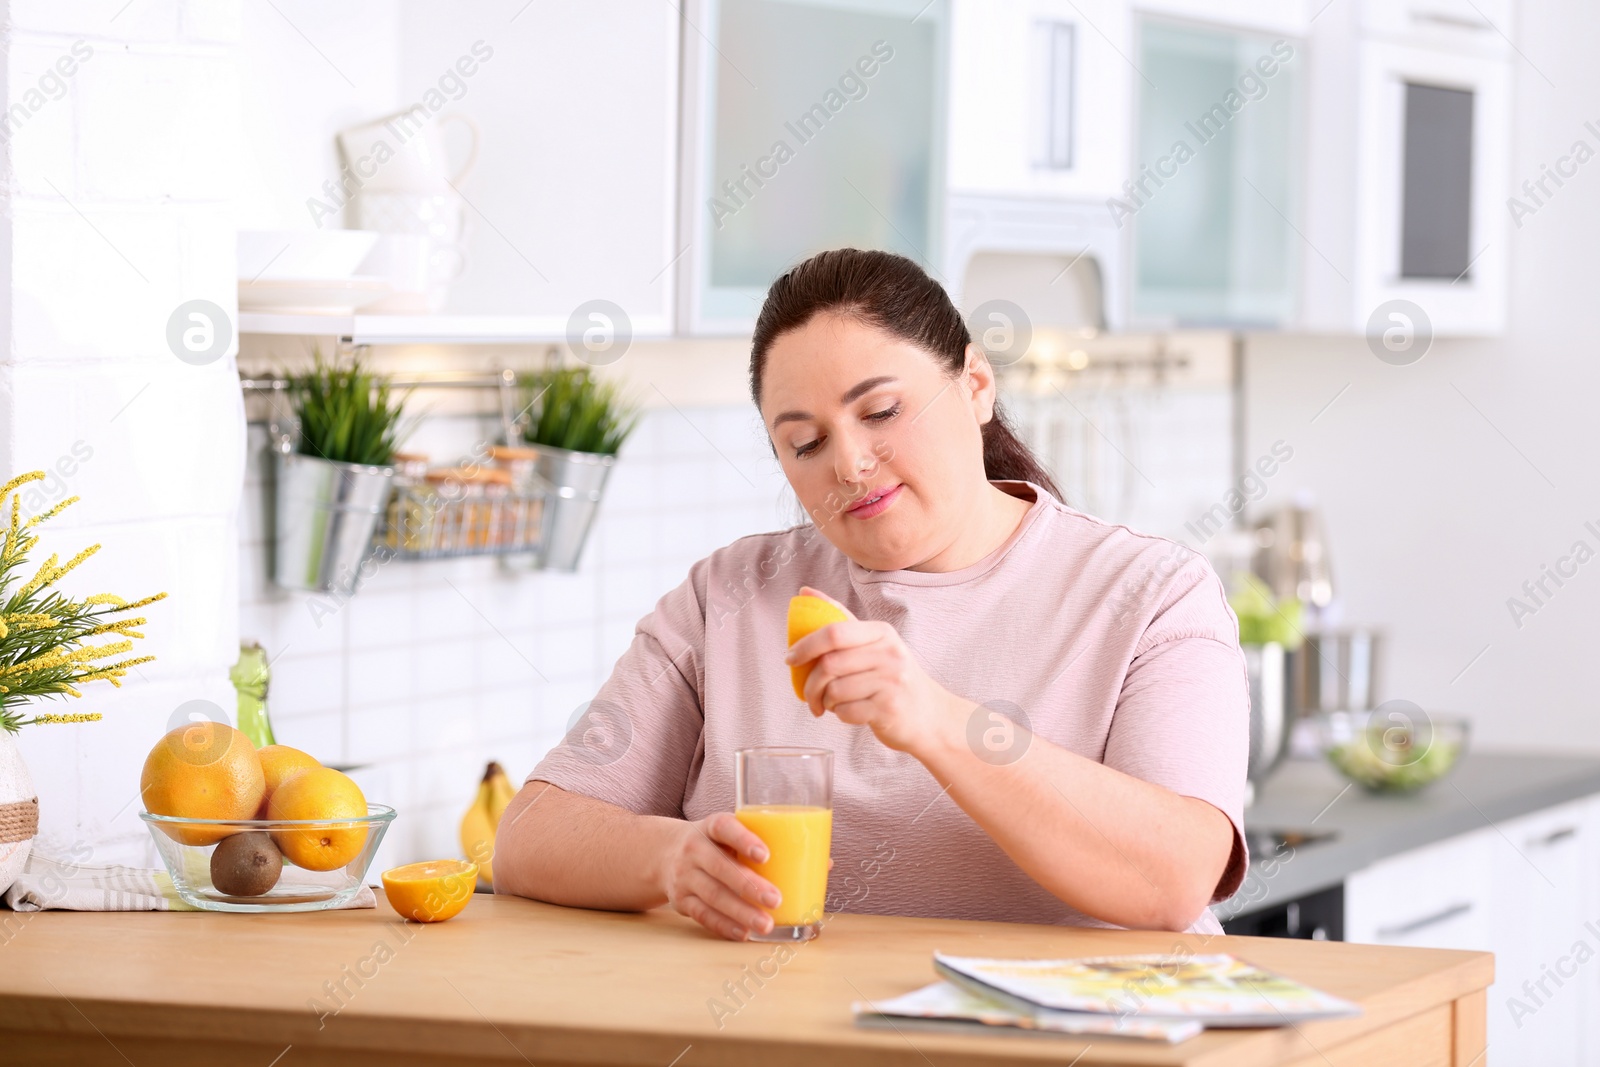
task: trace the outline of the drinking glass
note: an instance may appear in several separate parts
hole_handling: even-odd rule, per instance
[[[775,923],[770,933],[750,935],[754,941],[795,942],[812,940],[820,933],[827,885],[832,822],[831,800],[833,752],[821,748],[762,747],[736,751],[736,817],[768,846],[769,858],[762,864],[740,861],[776,886],[782,897],[778,906],[766,910]]]

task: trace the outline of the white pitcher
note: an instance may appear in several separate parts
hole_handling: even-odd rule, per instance
[[[407,110],[340,131],[336,136],[344,164],[360,191],[398,192],[431,195],[450,193],[468,174],[476,163],[480,136],[477,124],[466,115],[455,113],[434,117],[419,104]],[[452,173],[441,128],[447,121],[464,124],[472,136],[466,160]]]

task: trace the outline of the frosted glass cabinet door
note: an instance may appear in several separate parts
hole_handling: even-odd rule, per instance
[[[894,251],[930,266],[940,263],[947,15],[946,0],[701,0],[686,12],[702,33],[686,33],[685,195],[682,215],[688,322],[694,332],[743,332],[753,321],[764,292],[777,275],[817,250],[848,245]]]
[[[1299,210],[1299,99],[1304,47],[1298,40],[1192,27],[1147,18],[1138,27],[1140,68],[1136,170],[1131,188],[1112,206],[1120,224],[1134,227],[1133,318],[1152,324],[1281,325],[1294,317],[1299,240],[1291,221]]]

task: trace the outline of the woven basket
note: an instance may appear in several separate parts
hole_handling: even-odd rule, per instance
[[[0,893],[4,893],[20,874],[28,858],[38,827],[38,798],[15,735],[0,728]]]

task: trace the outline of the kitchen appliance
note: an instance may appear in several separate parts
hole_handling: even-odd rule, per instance
[[[1268,586],[1278,603],[1294,598],[1301,602],[1308,628],[1332,621],[1330,609],[1335,597],[1324,524],[1307,491],[1297,492],[1292,503],[1277,510],[1255,525],[1257,548],[1252,569]]]
[[[1276,768],[1287,752],[1291,718],[1286,696],[1286,656],[1284,646],[1276,643],[1242,646],[1248,671],[1250,696],[1249,751],[1247,774],[1246,806],[1252,801],[1256,785]]]
[[[1289,656],[1289,700],[1292,716],[1298,717],[1326,711],[1365,711],[1377,706],[1384,639],[1383,631],[1365,627],[1339,627],[1308,631],[1300,648]]]
[[[1239,915],[1222,923],[1224,934],[1334,941],[1344,941],[1344,887],[1341,883],[1328,889],[1315,892],[1259,910]]]

